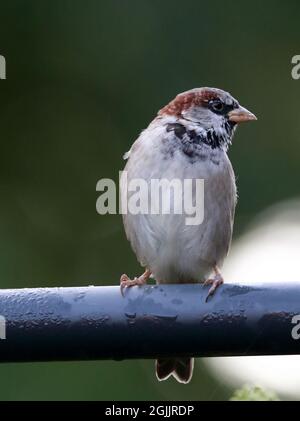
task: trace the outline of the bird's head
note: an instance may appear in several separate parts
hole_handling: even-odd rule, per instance
[[[197,88],[182,93],[178,95],[167,105],[159,111],[159,116],[172,116],[178,119],[184,119],[197,125],[207,133],[208,139],[212,139],[213,144],[217,146],[226,147],[230,144],[233,136],[235,127],[239,123],[253,120],[257,120],[256,116],[245,108],[240,105],[238,101],[227,92],[214,88]]]

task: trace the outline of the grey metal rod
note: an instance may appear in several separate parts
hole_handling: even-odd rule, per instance
[[[300,313],[300,285],[294,284],[246,286],[224,284],[206,304],[207,287],[200,285],[173,285],[134,287],[125,291],[125,298],[121,295],[119,287],[89,287],[0,290],[0,337],[7,339],[0,339],[0,362],[78,360],[150,358],[169,356],[225,356],[283,354],[300,354],[300,342],[292,338],[292,318]]]

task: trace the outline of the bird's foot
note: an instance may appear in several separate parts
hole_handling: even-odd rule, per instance
[[[120,288],[122,296],[124,296],[124,290],[126,287],[139,286],[146,284],[151,274],[151,272],[150,270],[146,270],[142,275],[133,279],[131,279],[125,274],[122,275],[120,279]]]
[[[220,272],[217,267],[214,268],[215,274],[213,278],[211,278],[207,279],[204,283],[204,286],[212,285],[211,286],[205,301],[208,302],[209,297],[213,296],[218,287],[224,283],[224,280]]]

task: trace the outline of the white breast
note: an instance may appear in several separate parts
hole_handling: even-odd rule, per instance
[[[206,159],[200,159],[193,163],[179,150],[173,151],[172,156],[164,156],[163,151],[163,140],[166,136],[166,129],[160,124],[152,124],[141,135],[132,147],[126,167],[128,181],[134,178],[144,178],[149,184],[152,179],[204,179],[204,222],[198,226],[186,225],[186,215],[140,215],[123,215],[126,234],[138,259],[142,265],[150,269],[157,282],[162,283],[198,282],[206,279],[215,264],[221,266],[226,255],[231,241],[236,195],[236,190],[233,169],[225,151],[220,150],[212,152],[208,147],[205,151]],[[124,177],[121,181],[121,201],[124,202],[127,192],[124,187]]]

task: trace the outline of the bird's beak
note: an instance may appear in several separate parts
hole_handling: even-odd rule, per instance
[[[231,121],[235,123],[239,123],[248,121],[252,121],[257,120],[257,117],[252,113],[245,108],[241,106],[238,107],[240,108],[237,108],[228,113],[229,121]]]

